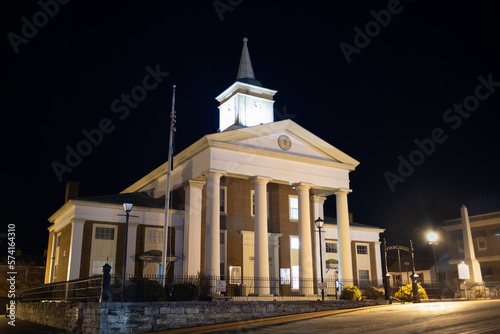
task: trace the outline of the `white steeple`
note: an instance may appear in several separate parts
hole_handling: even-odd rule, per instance
[[[243,42],[243,47],[236,81],[215,99],[220,102],[219,111],[219,130],[222,131],[239,127],[252,126],[273,122],[274,121],[273,104],[273,96],[277,91],[265,88],[262,85],[255,77],[247,45],[248,39],[244,37]]]

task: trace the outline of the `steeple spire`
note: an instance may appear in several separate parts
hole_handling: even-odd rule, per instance
[[[258,86],[262,87],[261,81],[256,80],[255,77],[250,57],[247,44],[248,38],[244,37],[243,40],[243,46],[237,77],[237,81],[238,81]]]

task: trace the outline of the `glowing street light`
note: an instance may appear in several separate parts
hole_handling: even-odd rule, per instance
[[[433,245],[434,257],[435,263],[436,281],[439,282],[439,274],[437,262],[436,253],[436,245],[439,243],[437,242],[439,239],[439,234],[433,231],[431,231],[426,234],[426,237],[429,243]]]

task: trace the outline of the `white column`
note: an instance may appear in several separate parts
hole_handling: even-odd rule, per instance
[[[336,197],[337,217],[338,241],[339,272],[339,281],[345,285],[353,285],[353,274],[352,263],[351,246],[349,222],[349,218],[347,196],[351,191],[350,189],[340,189],[335,192]]]
[[[53,283],[53,277],[55,257],[57,236],[57,232],[56,232],[53,230],[51,231],[52,235],[52,246],[51,253],[49,270],[49,274],[48,279],[46,276],[45,283],[45,284],[49,283]]]
[[[182,274],[184,275],[193,276],[201,272],[201,232],[202,210],[202,190],[206,182],[204,181],[189,180],[185,182],[184,186],[185,192],[185,204],[184,227],[182,261],[183,265]]]
[[[375,254],[377,282],[380,287],[383,283],[382,270],[381,251],[381,243],[380,241],[376,241],[375,243],[374,241],[375,249]]]
[[[255,285],[255,294],[260,295],[269,295],[270,291],[269,286],[269,255],[268,240],[267,197],[267,183],[272,179],[258,176],[252,179],[255,184],[255,210],[254,233],[254,277],[256,278]]]
[[[85,219],[74,218],[72,222],[72,226],[70,243],[68,263],[67,280],[71,280],[80,278],[80,271],[82,251],[83,237],[83,232]]]
[[[220,178],[224,174],[220,171],[209,170],[206,175],[207,179],[207,196],[206,219],[205,257],[205,274],[209,276],[220,277]]]
[[[315,236],[314,234],[315,245],[314,249],[315,255],[315,269],[317,281],[319,282],[321,278],[321,268],[323,269],[323,274],[324,282],[326,282],[326,247],[324,235],[325,235],[325,230],[323,227],[320,235],[319,231],[314,225]],[[311,197],[313,201],[313,219],[314,221],[319,218],[324,219],[324,203],[327,197],[314,195]],[[318,288],[317,294],[321,294],[321,289]],[[320,258],[323,263],[321,267]],[[319,256],[321,251],[321,257]],[[319,248],[321,244],[321,249]]]
[[[174,275],[178,276],[183,275],[183,244],[184,230],[183,226],[174,226],[175,232],[175,256],[176,258],[174,264]]]
[[[464,256],[465,254],[464,262],[469,266],[469,270],[470,280],[467,282],[476,283],[482,283],[482,276],[479,262],[476,258],[474,248],[472,236],[467,208],[462,204],[461,211],[462,227],[464,246]]]
[[[298,193],[299,234],[299,268],[300,290],[300,294],[306,295],[310,295],[314,293],[313,285],[313,273],[312,248],[311,227],[310,200],[309,191],[312,185],[301,183],[296,186]]]

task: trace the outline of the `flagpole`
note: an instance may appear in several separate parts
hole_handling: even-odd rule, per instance
[[[170,123],[169,142],[167,176],[167,180],[165,200],[165,209],[164,232],[164,238],[162,256],[162,269],[161,273],[162,277],[162,285],[165,286],[166,282],[167,252],[168,238],[169,216],[170,189],[170,177],[172,166],[173,140],[173,134],[175,114],[175,91],[176,85],[173,85],[172,106]]]

